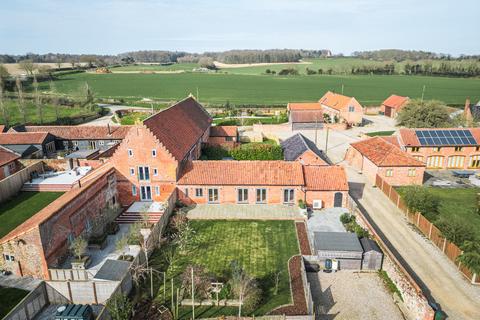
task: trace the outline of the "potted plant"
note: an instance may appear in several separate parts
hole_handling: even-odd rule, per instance
[[[88,242],[86,240],[83,236],[79,236],[74,239],[70,245],[70,249],[72,252],[74,256],[74,258],[71,264],[72,265],[72,269],[84,269],[89,266],[90,260],[90,256],[85,254],[88,246]]]
[[[116,243],[116,249],[120,251],[122,253],[121,254],[118,259],[119,260],[131,261],[133,260],[133,256],[126,254],[129,252],[130,248],[128,242],[129,242],[129,238],[128,235],[124,235],[123,237],[119,239]]]
[[[306,216],[307,214],[307,207],[305,203],[302,199],[299,199],[298,202],[299,209],[300,213],[301,214]]]

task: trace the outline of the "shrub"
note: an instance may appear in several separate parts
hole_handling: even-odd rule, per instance
[[[300,200],[299,198],[298,203],[299,208],[304,209],[306,208],[306,206],[305,202],[301,199]]]
[[[245,144],[233,149],[231,152],[232,157],[236,160],[283,160],[283,151],[281,146],[277,145],[258,143],[248,143],[250,144]]]
[[[229,157],[231,156],[229,151],[226,149],[222,147],[218,146],[205,146],[202,151],[202,155],[207,158],[205,159],[212,160],[220,160],[224,158]]]
[[[279,75],[298,75],[299,73],[297,69],[291,68],[285,68],[287,69],[283,69],[278,72]]]
[[[307,68],[306,69],[306,74],[309,75],[313,75],[318,73],[314,70]]]
[[[355,220],[355,219],[356,218],[348,213],[343,213],[340,217],[340,221],[345,225]]]
[[[422,213],[429,221],[435,221],[435,220],[439,213],[439,208],[440,200],[426,188],[421,186],[414,186],[404,189],[401,192],[406,205],[410,211]]]
[[[383,281],[385,285],[389,292],[393,293],[397,293],[401,300],[403,301],[403,297],[402,297],[401,293],[398,288],[395,284],[390,278],[386,272],[387,271],[381,270],[378,271],[380,277]]]
[[[246,297],[243,304],[243,312],[245,312],[245,314],[249,314],[255,311],[258,307],[262,301],[263,292],[258,286],[253,288],[252,288],[248,295]]]
[[[475,232],[472,226],[464,221],[454,216],[447,218],[443,217],[439,219],[436,225],[441,231],[443,236],[448,240],[452,242],[458,246],[462,246],[465,241],[473,241],[475,238]]]

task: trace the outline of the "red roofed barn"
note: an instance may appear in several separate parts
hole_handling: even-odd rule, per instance
[[[407,97],[400,96],[396,95],[392,95],[386,99],[382,104],[380,108],[380,113],[383,114],[388,117],[395,118],[403,107],[409,102],[409,98]]]

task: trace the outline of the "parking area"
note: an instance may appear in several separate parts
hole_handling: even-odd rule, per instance
[[[457,170],[430,170],[426,171],[424,185],[427,186],[439,187],[450,188],[467,188],[480,187],[480,176],[479,178],[480,170],[465,170],[472,173],[469,177],[460,177],[455,175],[454,172]]]
[[[317,312],[316,319],[325,320],[353,320],[357,319],[382,320],[386,319],[393,320],[401,320],[405,319],[403,315],[397,306],[392,296],[386,289],[382,281],[376,272],[371,273],[347,271],[340,271],[335,273],[307,273],[307,278],[311,285],[312,295]]]

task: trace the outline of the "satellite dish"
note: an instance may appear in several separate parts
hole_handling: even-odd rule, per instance
[[[57,308],[57,312],[61,313],[62,312],[66,309],[66,306],[61,306]]]

